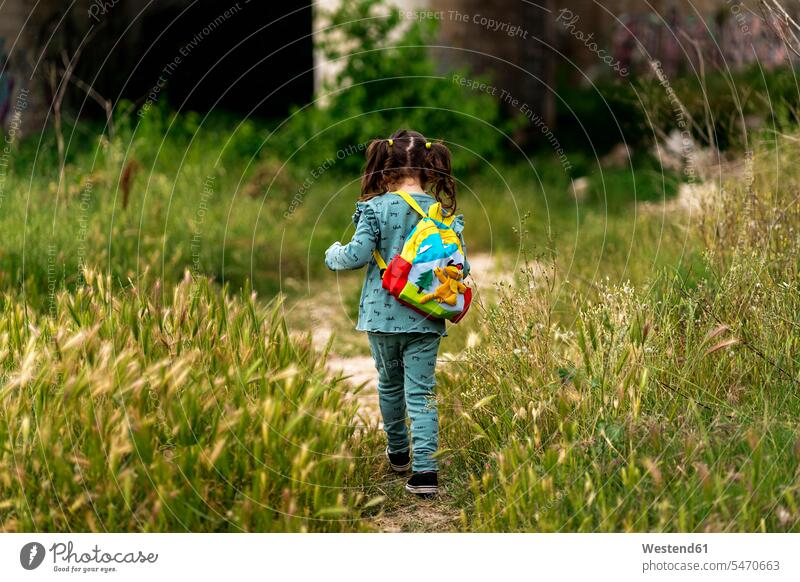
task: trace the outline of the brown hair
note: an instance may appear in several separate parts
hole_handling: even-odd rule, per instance
[[[451,173],[451,153],[445,145],[435,142],[430,142],[419,132],[404,129],[396,131],[388,139],[374,139],[367,148],[365,169],[361,181],[361,195],[360,200],[364,201],[386,193],[389,185],[408,177],[417,178],[424,189],[430,191],[443,208],[452,214],[456,208],[456,185]]]

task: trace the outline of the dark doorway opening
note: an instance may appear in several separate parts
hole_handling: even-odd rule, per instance
[[[166,100],[172,108],[205,112],[218,109],[264,117],[283,116],[292,105],[308,103],[312,99],[314,87],[313,65],[312,12],[310,5],[298,7],[298,3],[281,3],[263,0],[240,0],[236,2],[213,0],[146,1],[124,0],[103,17],[85,50],[79,68],[85,78],[91,79],[100,69],[94,86],[106,97],[128,99],[141,106],[157,91],[157,101]],[[110,54],[110,58],[100,70],[102,62]],[[117,48],[110,48],[119,40]]]

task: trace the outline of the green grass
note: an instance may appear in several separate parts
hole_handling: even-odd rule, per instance
[[[63,182],[59,182],[53,134],[44,134],[42,144],[27,140],[13,153],[0,209],[0,286],[24,287],[28,301],[43,306],[45,291],[54,285],[77,289],[84,265],[95,267],[110,275],[115,287],[124,287],[146,274],[171,286],[182,279],[185,268],[238,290],[247,284],[270,297],[284,288],[287,281],[325,278],[322,254],[333,240],[347,240],[354,230],[350,220],[358,194],[358,176],[344,175],[336,162],[326,171],[283,163],[269,143],[269,127],[220,117],[202,118],[196,114],[172,116],[157,108],[134,124],[121,113],[115,139],[95,138],[92,126],[78,125],[65,132],[70,142]],[[566,258],[590,252],[592,258],[578,261],[582,266],[601,259],[594,251],[612,252],[609,263],[626,266],[619,253],[628,248],[637,228],[635,216],[638,201],[668,198],[674,195],[674,176],[663,174],[647,158],[636,159],[637,169],[602,170],[595,162],[578,155],[572,160],[577,172],[589,178],[588,198],[577,204],[571,194],[571,180],[557,161],[545,156],[534,159],[530,166],[489,167],[478,175],[460,176],[459,206],[467,218],[467,240],[470,251],[513,256],[519,249],[520,229],[527,230],[526,241],[538,251],[554,247]]]
[[[35,144],[25,143],[15,153],[0,212],[0,494],[0,523],[5,530],[222,531],[349,531],[369,529],[382,507],[394,511],[411,503],[394,483],[385,483],[378,428],[354,429],[355,402],[343,396],[343,384],[325,378],[320,356],[301,335],[315,326],[297,312],[286,325],[282,310],[327,288],[342,296],[334,307],[353,317],[362,273],[342,274],[338,281],[322,265],[322,253],[332,240],[348,240],[357,183],[333,169],[316,178],[286,219],[299,186],[313,169],[287,166],[266,190],[282,163],[260,145],[267,128],[187,115],[171,120],[157,111],[137,128],[120,126],[117,139],[70,150],[65,181],[59,189],[52,143],[46,142],[34,167]],[[569,179],[555,160],[539,156],[531,167],[510,166],[459,179],[469,252],[491,252],[518,276],[518,284],[497,290],[446,338],[445,349],[462,360],[440,372],[444,500],[467,530],[510,531],[796,531],[798,527],[798,314],[798,238],[796,145],[758,151],[754,196],[746,188],[746,177],[730,174],[721,198],[690,215],[671,203],[679,184],[645,157],[635,156],[635,169],[602,169],[588,159],[573,159],[576,174],[588,178],[585,199],[574,200]],[[131,180],[127,206],[119,178],[133,158],[142,169]],[[78,125],[74,143],[86,145],[92,130]],[[214,187],[204,200],[203,187],[210,176]]]
[[[789,142],[758,153],[754,190],[748,193],[746,176],[731,176],[718,199],[692,218],[676,213],[670,219],[692,232],[689,240],[707,249],[699,271],[687,278],[685,269],[654,270],[650,281],[636,287],[626,283],[579,284],[567,282],[557,267],[553,278],[543,277],[538,269],[529,269],[518,286],[504,290],[497,304],[489,309],[475,335],[479,343],[467,351],[459,369],[445,377],[443,437],[450,474],[469,483],[457,503],[463,512],[463,528],[472,531],[795,531],[800,527],[798,475],[800,468],[800,434],[798,430],[800,366],[800,289],[797,284],[800,216],[794,195],[799,177],[794,169],[799,150]],[[568,318],[558,311],[571,304]],[[772,174],[776,162],[784,171]]]
[[[351,421],[357,409],[353,400],[345,397],[344,386],[325,379],[319,356],[306,343],[290,340],[277,304],[258,305],[251,297],[228,299],[204,282],[184,282],[168,292],[156,286],[135,287],[115,295],[107,278],[88,274],[88,286],[74,293],[60,292],[46,315],[25,309],[16,296],[0,297],[0,490],[0,527],[7,531],[351,531],[369,527],[362,518],[380,506],[381,498],[371,492],[372,465],[361,460],[381,453],[375,430],[357,431]]]

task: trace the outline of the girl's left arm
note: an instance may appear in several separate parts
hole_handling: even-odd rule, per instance
[[[348,244],[343,245],[338,241],[329,247],[325,254],[325,263],[328,268],[333,271],[358,269],[364,266],[371,260],[373,251],[376,247],[379,239],[379,233],[377,227],[377,221],[373,209],[364,205],[361,209],[354,235]]]

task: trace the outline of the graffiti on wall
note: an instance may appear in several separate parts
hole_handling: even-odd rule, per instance
[[[786,64],[790,58],[785,45],[773,32],[767,22],[752,14],[733,10],[725,17],[710,18],[703,20],[693,16],[681,16],[676,10],[662,19],[654,14],[627,14],[620,18],[621,25],[612,32],[611,41],[615,58],[629,69],[640,73],[650,71],[650,60],[659,60],[666,75],[689,72],[699,66],[699,59],[703,58],[707,67],[728,67],[733,70],[745,68],[756,63],[767,69]]]
[[[14,87],[14,80],[9,70],[8,64],[8,57],[5,51],[5,39],[0,36],[0,127],[4,127],[6,120],[11,109],[13,91]]]

